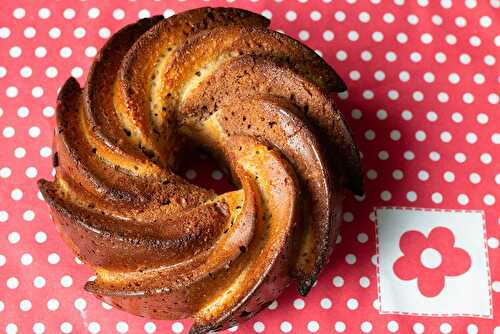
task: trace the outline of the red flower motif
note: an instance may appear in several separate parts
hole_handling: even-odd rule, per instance
[[[466,273],[469,269],[471,265],[471,259],[468,253],[463,249],[454,246],[455,242],[454,236],[451,230],[443,227],[436,227],[430,232],[428,237],[418,231],[407,231],[401,236],[399,244],[400,248],[404,255],[397,259],[393,266],[393,270],[397,277],[403,280],[410,280],[417,279],[418,288],[422,294],[427,297],[435,297],[444,289],[446,276],[457,276]]]

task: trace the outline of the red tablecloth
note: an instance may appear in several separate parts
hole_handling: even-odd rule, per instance
[[[344,225],[332,260],[309,295],[303,298],[291,287],[267,310],[231,331],[242,333],[334,333],[338,332],[355,333],[500,333],[498,311],[500,305],[499,226],[500,92],[500,1],[403,0],[267,1],[202,2],[105,1],[2,1],[0,12],[0,333],[187,333],[189,322],[152,321],[130,315],[101,303],[81,288],[92,272],[77,261],[58,236],[35,184],[39,177],[50,178],[50,161],[55,99],[58,89],[71,74],[83,84],[90,64],[98,49],[112,33],[127,23],[152,14],[170,15],[188,8],[210,5],[236,6],[246,8],[272,18],[272,27],[297,38],[316,50],[341,74],[350,89],[338,96],[339,104],[354,132],[364,158],[366,196],[359,198],[349,197],[345,202]],[[205,178],[217,183],[221,173],[205,169],[188,172],[190,178]]]

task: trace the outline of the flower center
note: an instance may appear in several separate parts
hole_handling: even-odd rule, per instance
[[[423,266],[430,269],[434,269],[438,267],[439,267],[442,262],[442,257],[440,253],[440,252],[433,248],[427,248],[422,251],[420,258],[420,260]]]

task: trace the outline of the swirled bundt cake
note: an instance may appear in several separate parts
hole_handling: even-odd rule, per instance
[[[224,328],[251,316],[277,297],[292,280],[297,280],[300,294],[306,295],[327,262],[336,236],[340,206],[345,188],[357,193],[362,191],[359,155],[349,130],[335,104],[330,93],[346,90],[343,81],[315,52],[290,37],[268,29],[268,19],[245,10],[225,8],[200,8],[166,18],[155,16],[127,26],[112,36],[95,58],[84,89],[72,77],[63,85],[58,98],[53,160],[56,173],[54,182],[39,181],[40,190],[50,207],[53,219],[64,240],[83,261],[95,269],[97,277],[84,288],[105,301],[134,314],[159,319],[194,318],[191,333],[203,333]],[[177,164],[188,142],[203,146],[228,167],[239,190],[220,194],[194,185],[175,173]]]

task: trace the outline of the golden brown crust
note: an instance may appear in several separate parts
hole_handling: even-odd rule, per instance
[[[71,77],[62,88],[58,98],[54,146],[56,177],[53,182],[39,180],[39,188],[50,207],[55,224],[65,241],[82,260],[96,270],[96,280],[86,284],[85,289],[105,301],[134,314],[159,319],[195,318],[191,333],[204,333],[225,328],[250,317],[278,296],[296,278],[301,293],[306,294],[327,262],[336,236],[344,186],[359,194],[362,190],[359,155],[350,132],[329,93],[346,89],[343,81],[315,52],[287,36],[268,30],[269,20],[247,11],[227,8],[200,8],[165,19],[158,17],[141,20],[117,32],[102,49],[94,62],[83,91]],[[204,146],[227,164],[239,189],[219,195],[191,184],[173,172],[187,138]]]

